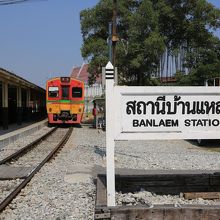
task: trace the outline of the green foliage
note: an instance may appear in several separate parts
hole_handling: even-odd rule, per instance
[[[117,43],[116,52],[116,65],[118,68],[119,81],[121,84],[134,85],[158,85],[158,81],[149,77],[158,71],[161,56],[167,47],[170,54],[178,54],[180,46],[185,48],[186,54],[185,66],[189,69],[190,73],[186,76],[179,73],[176,74],[179,85],[200,85],[204,83],[204,79],[219,74],[220,46],[220,40],[213,36],[213,31],[220,27],[220,10],[216,8],[205,0],[117,0],[117,33],[120,39]],[[90,83],[94,82],[96,76],[101,73],[101,67],[107,63],[108,59],[108,47],[107,43],[108,35],[108,23],[112,20],[113,0],[100,0],[95,7],[81,11],[80,17],[81,21],[81,28],[84,41],[81,50],[82,56],[89,61]]]
[[[205,80],[217,77],[220,77],[220,42],[218,38],[214,37],[210,37],[207,41],[207,46],[195,48],[189,52],[186,58],[187,64],[186,66],[191,69],[190,74],[183,76],[179,74],[177,74],[178,84],[181,85],[204,85]]]
[[[187,67],[189,71],[189,75],[183,75],[180,73],[176,74],[178,85],[204,85],[204,81],[215,76],[220,76],[219,68],[220,56],[220,39],[213,36],[213,31],[220,27],[220,10],[216,8],[205,0],[166,0],[168,1],[160,0],[159,6],[160,14],[160,30],[162,35],[166,36],[166,47],[175,54],[180,46],[185,47],[186,54],[185,67]]]

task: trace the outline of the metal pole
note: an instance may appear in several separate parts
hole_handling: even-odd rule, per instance
[[[117,0],[113,0],[113,24],[112,39],[112,57],[113,55],[112,63],[115,68],[116,58],[116,44],[118,40],[118,38],[116,32],[116,24],[117,12],[116,7],[117,9]]]
[[[109,37],[108,41],[109,49],[109,59],[112,64],[112,22],[109,22]]]

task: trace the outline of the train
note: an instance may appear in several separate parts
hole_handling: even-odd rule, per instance
[[[55,77],[47,80],[46,85],[46,107],[48,118],[48,126],[62,124],[80,124],[83,116],[84,110],[84,90],[85,92],[84,82],[74,78],[70,77]]]

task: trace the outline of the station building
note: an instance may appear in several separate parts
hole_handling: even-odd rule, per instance
[[[96,78],[96,82],[92,85],[89,85],[89,77],[88,64],[84,64],[80,67],[73,68],[73,69],[70,75],[72,77],[80,80],[84,82],[85,86],[85,109],[86,113],[91,112],[93,107],[93,105],[92,101],[95,99],[102,97],[104,93],[102,86],[102,77],[100,76]]]
[[[42,118],[46,115],[45,100],[46,94],[46,90],[34,84],[11,72],[0,67],[0,129],[8,129],[9,124],[16,123],[20,125],[25,121],[36,120]]]

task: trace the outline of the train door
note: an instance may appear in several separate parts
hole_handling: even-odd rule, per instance
[[[69,100],[69,88],[71,87],[67,86],[62,86],[62,99],[65,100]]]

